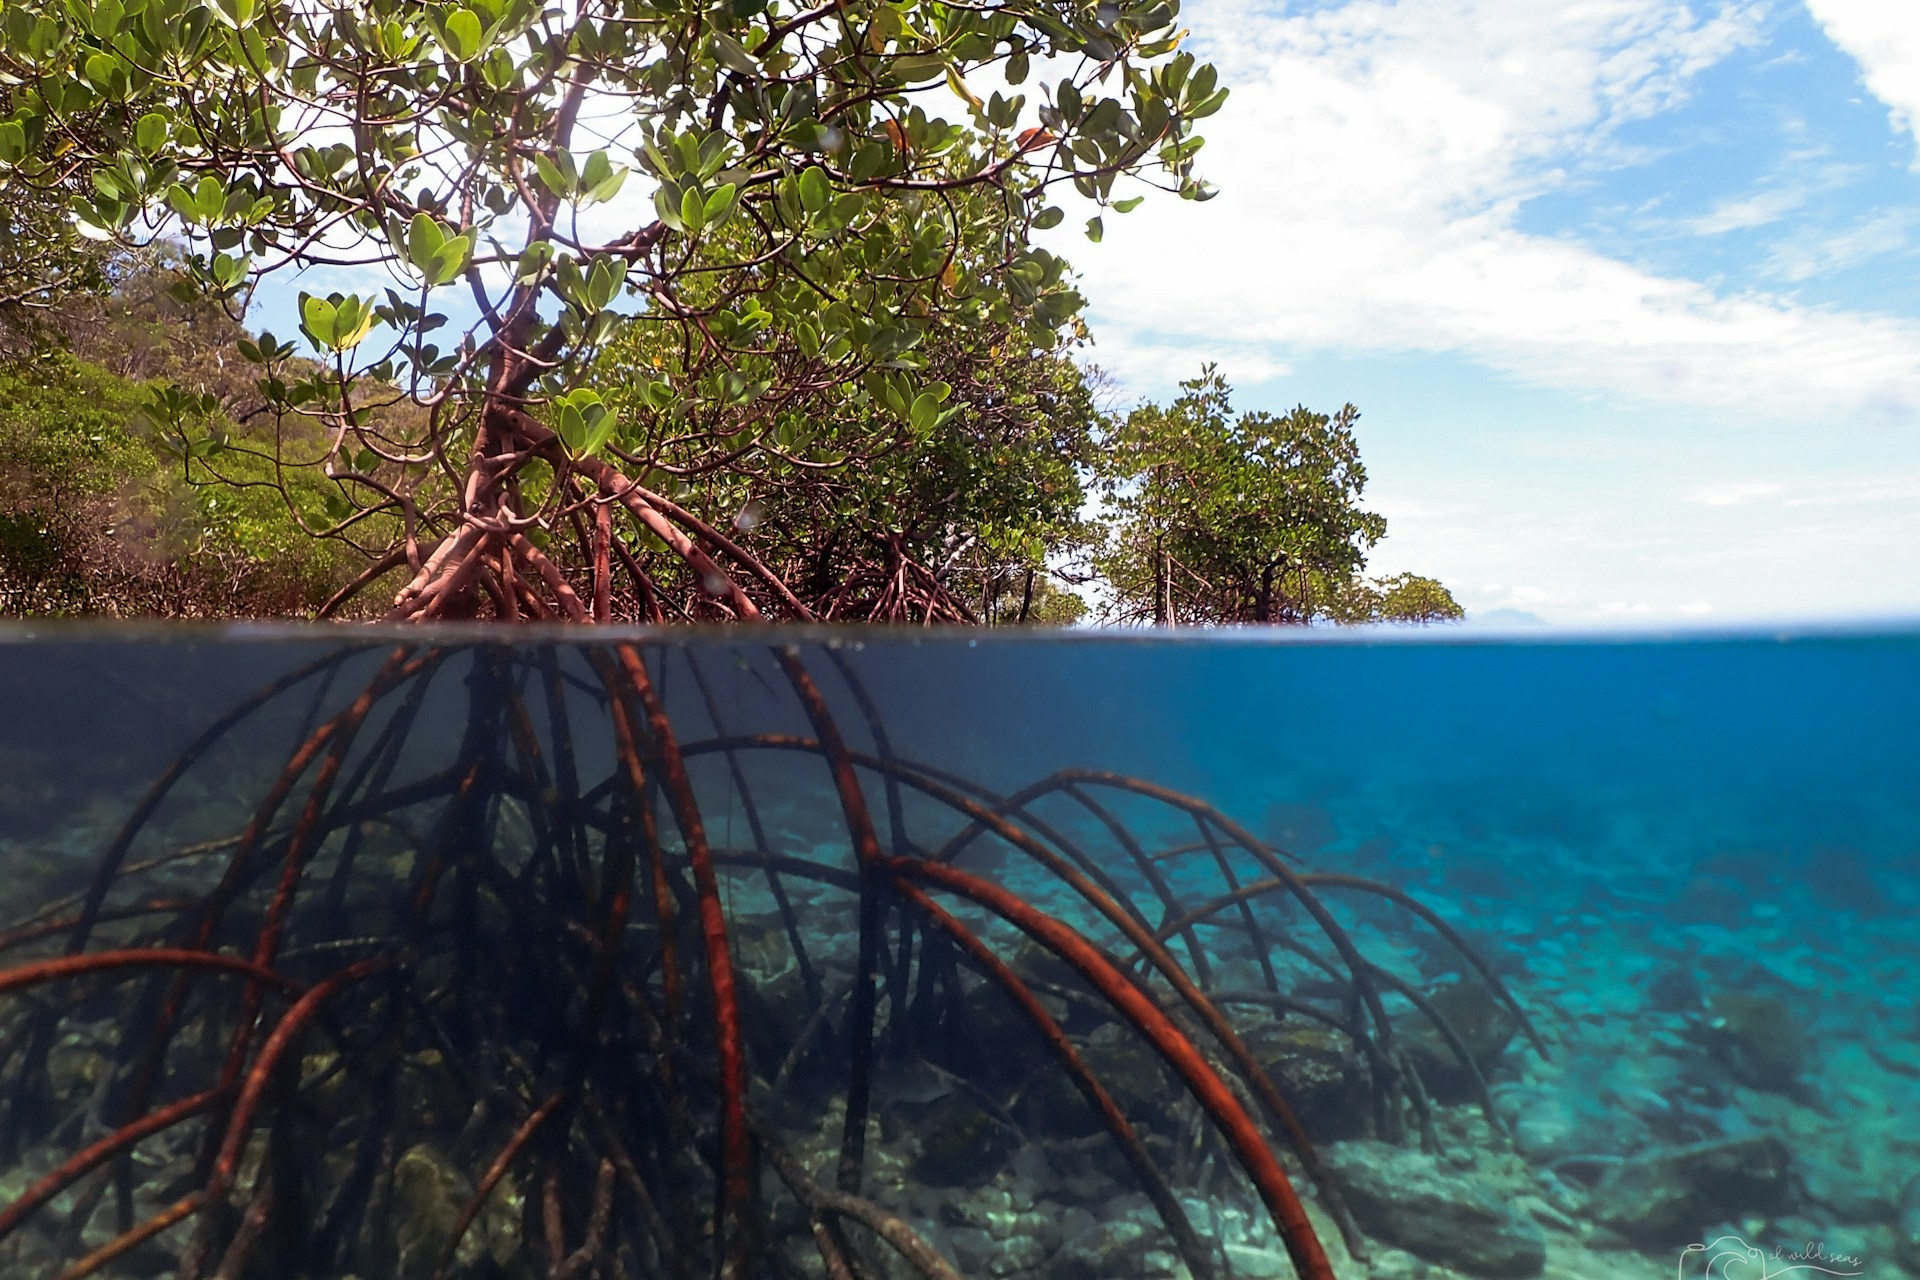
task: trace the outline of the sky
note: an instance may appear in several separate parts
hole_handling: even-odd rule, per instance
[[[1180,18],[1233,95],[1206,127],[1201,169],[1220,194],[1202,205],[1161,196],[1106,222],[1103,242],[1059,238],[1089,299],[1094,361],[1119,378],[1121,401],[1169,395],[1209,359],[1234,383],[1238,409],[1359,406],[1367,505],[1390,521],[1369,569],[1439,577],[1477,619],[1595,628],[1920,616],[1920,0],[1189,0]]]

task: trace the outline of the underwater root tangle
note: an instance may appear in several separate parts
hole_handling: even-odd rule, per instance
[[[1203,803],[1128,777],[1070,769],[1008,795],[896,754],[881,713],[839,650],[774,643],[706,651],[660,643],[347,645],[274,680],[202,731],[135,803],[78,884],[65,880],[0,930],[0,1162],[20,1190],[0,1211],[0,1264],[9,1274],[225,1277],[873,1278],[961,1276],[914,1195],[991,1180],[1021,1147],[1079,1153],[1089,1175],[1144,1194],[1193,1280],[1222,1275],[1219,1247],[1190,1222],[1181,1193],[1232,1196],[1265,1212],[1300,1277],[1333,1276],[1295,1176],[1357,1256],[1365,1247],[1248,1025],[1315,1028],[1347,1043],[1369,1080],[1368,1132],[1437,1144],[1431,1104],[1388,1005],[1413,1004],[1478,1081],[1469,1046],[1413,985],[1365,957],[1337,898],[1401,909],[1451,947],[1544,1054],[1532,1024],[1485,962],[1431,909],[1385,884],[1307,868]],[[219,767],[262,775],[223,833],[208,838],[180,783]],[[283,762],[256,741],[298,725]]]

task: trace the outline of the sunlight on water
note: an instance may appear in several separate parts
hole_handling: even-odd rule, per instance
[[[932,636],[735,631],[592,645],[543,633],[509,646],[468,633],[61,631],[0,635],[0,1257],[6,1275],[417,1277],[956,1276],[1054,1280],[1292,1276],[1920,1276],[1920,748],[1920,636],[1900,632],[1541,643],[1390,638]]]

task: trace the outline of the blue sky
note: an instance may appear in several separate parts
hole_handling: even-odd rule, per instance
[[[1108,223],[1101,245],[1062,241],[1091,299],[1096,361],[1120,377],[1123,397],[1163,396],[1208,358],[1219,362],[1244,408],[1359,405],[1371,505],[1391,522],[1373,567],[1438,575],[1475,614],[1518,609],[1559,625],[1734,623],[1759,619],[1920,615],[1920,154],[1920,3],[1915,0],[1373,0],[1289,5],[1250,0],[1197,0],[1181,16],[1235,94],[1207,129],[1204,169],[1222,193],[1204,206],[1159,199]]]

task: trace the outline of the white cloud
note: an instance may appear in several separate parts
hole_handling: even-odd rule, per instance
[[[1212,0],[1194,16],[1197,30],[1234,33],[1208,50],[1235,91],[1223,114],[1207,122],[1203,167],[1223,193],[1203,207],[1156,199],[1127,217],[1107,217],[1106,244],[1071,248],[1094,306],[1101,361],[1127,372],[1207,352],[1235,376],[1244,358],[1332,348],[1352,353],[1459,352],[1530,382],[1666,402],[1784,413],[1853,414],[1901,420],[1920,412],[1920,322],[1815,308],[1761,293],[1724,295],[1695,280],[1659,276],[1570,241],[1521,231],[1517,215],[1526,199],[1565,184],[1564,169],[1612,152],[1616,127],[1683,101],[1694,74],[1758,39],[1758,5],[1730,2],[1703,16],[1683,0],[1593,0],[1576,6],[1524,0],[1363,0],[1297,14],[1273,13],[1257,0]]]
[[[1703,487],[1688,494],[1689,501],[1702,505],[1720,507],[1743,505],[1758,500],[1777,496],[1784,492],[1783,484],[1768,482],[1732,482]]]
[[[1888,106],[1895,127],[1912,133],[1920,123],[1920,6],[1909,0],[1807,0],[1807,7],[1832,41],[1858,63],[1868,90]]]
[[[1790,498],[1785,505],[1799,507],[1836,507],[1852,509],[1871,504],[1895,504],[1911,507],[1920,502],[1920,474],[1884,475],[1870,478],[1835,481],[1809,486],[1806,491]]]
[[[1768,275],[1799,283],[1863,264],[1880,257],[1903,253],[1911,248],[1916,217],[1910,210],[1896,209],[1873,215],[1842,232],[1832,233],[1816,230],[1786,239],[1774,246],[1763,269]]]
[[[1713,235],[1763,226],[1778,220],[1801,206],[1806,200],[1806,192],[1792,189],[1775,189],[1725,201],[1703,215],[1686,221],[1683,227],[1694,234]]]

